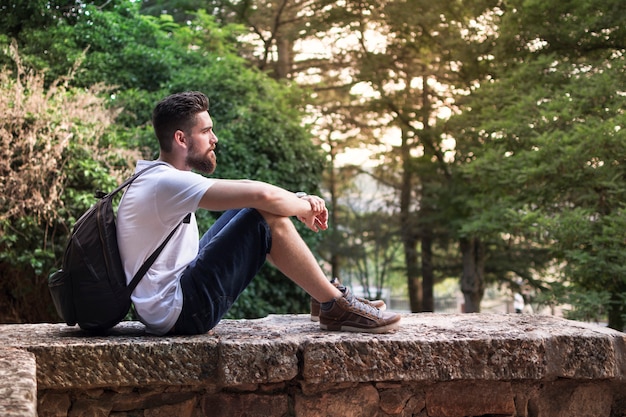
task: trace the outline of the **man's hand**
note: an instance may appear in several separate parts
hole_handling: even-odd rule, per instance
[[[299,220],[306,224],[307,227],[315,232],[328,229],[328,211],[325,205],[325,201],[319,197],[311,195],[302,196],[301,199],[309,202],[311,206],[311,210],[310,215],[304,216],[298,216]]]

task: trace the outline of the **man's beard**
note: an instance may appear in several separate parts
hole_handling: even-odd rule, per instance
[[[194,142],[192,141],[189,148],[188,153],[186,157],[186,164],[191,168],[202,173],[211,174],[215,171],[217,162],[216,163],[215,153],[210,151],[206,154],[199,154],[195,152]]]

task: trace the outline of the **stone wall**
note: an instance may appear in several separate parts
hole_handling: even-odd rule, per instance
[[[402,328],[393,334],[378,335],[323,332],[304,315],[274,316],[258,320],[223,321],[209,334],[191,337],[155,337],[146,335],[140,323],[122,323],[105,337],[90,337],[77,329],[58,324],[0,325],[0,373],[0,416],[128,416],[162,417],[233,416],[361,417],[376,416],[454,417],[485,416],[536,417],[626,417],[626,334],[601,327],[547,316],[471,314],[458,315],[418,314],[403,316]]]

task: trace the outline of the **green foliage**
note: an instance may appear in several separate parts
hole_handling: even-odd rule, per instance
[[[48,67],[49,75],[54,78],[66,74],[69,66],[80,57],[84,56],[81,68],[74,78],[74,84],[78,86],[88,86],[99,83],[115,86],[121,90],[133,88],[149,91],[153,91],[167,80],[180,62],[178,49],[165,32],[160,31],[159,19],[139,16],[135,10],[139,7],[131,2],[119,2],[118,6],[109,11],[104,11],[93,5],[85,5],[73,19],[60,19],[57,24],[44,30],[35,29],[20,35],[24,43],[23,52],[32,57],[32,65],[38,68]],[[42,49],[48,52],[44,55],[37,54]]]
[[[562,294],[563,302],[574,305],[574,313],[581,312],[585,314],[595,311],[603,315],[608,315],[610,324],[621,331],[624,327],[623,320],[626,309],[626,243],[623,238],[626,225],[626,211],[623,207],[613,213],[602,216],[587,209],[577,208],[562,213],[555,218],[552,229],[552,235],[555,239],[554,250],[565,263],[564,273],[570,283],[574,283],[576,291]],[[572,302],[571,297],[579,298]],[[600,300],[595,294],[602,295]]]
[[[611,294],[607,291],[594,291],[584,290],[570,285],[566,286],[553,285],[552,292],[548,295],[554,295],[554,299],[551,300],[551,304],[557,304],[563,306],[564,310],[564,315],[567,319],[598,323],[606,322],[609,309],[611,302]],[[545,301],[545,297],[546,293],[541,293],[539,302]]]

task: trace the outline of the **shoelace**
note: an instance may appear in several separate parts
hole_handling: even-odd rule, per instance
[[[350,290],[343,286],[340,286],[339,289],[344,295],[350,306],[355,309],[374,316],[379,318],[382,317],[382,313],[376,308],[369,304],[364,303],[360,301],[354,296]]]

